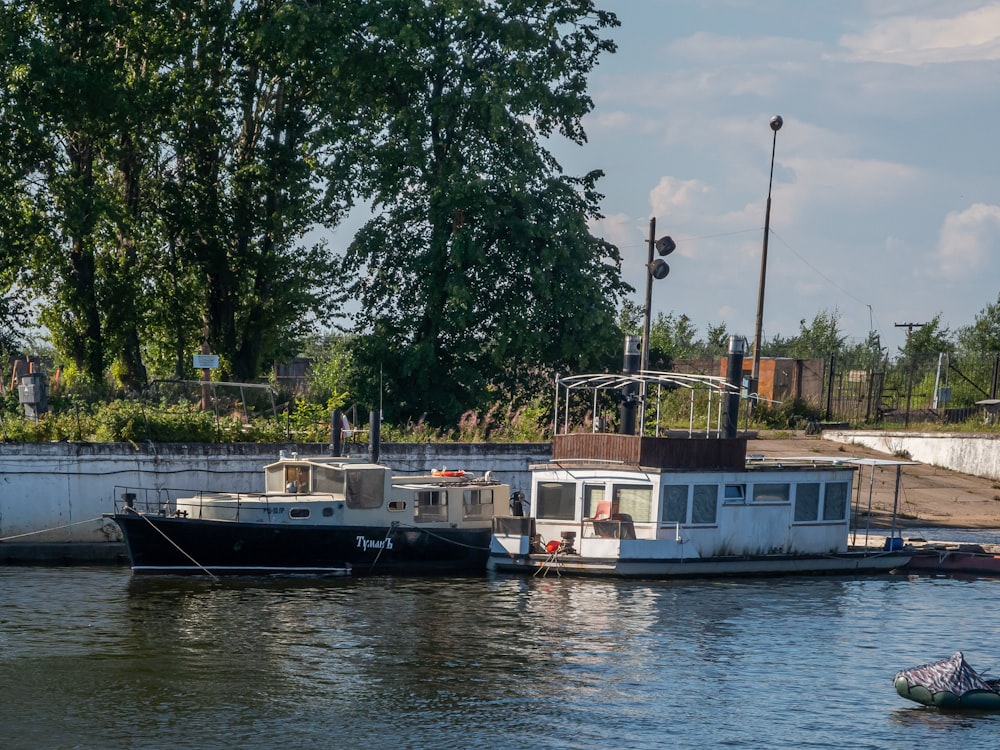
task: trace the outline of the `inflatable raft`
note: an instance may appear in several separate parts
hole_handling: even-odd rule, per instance
[[[946,709],[1000,711],[1000,679],[985,679],[965,661],[962,652],[957,652],[947,659],[903,670],[897,673],[893,682],[898,693],[903,697],[923,705]]]

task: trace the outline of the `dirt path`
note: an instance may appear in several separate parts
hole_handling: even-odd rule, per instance
[[[924,464],[903,467],[897,515],[897,527],[1000,528],[1000,482],[966,475]],[[893,459],[893,456],[861,446],[844,444],[804,435],[785,437],[788,433],[782,433],[783,437],[769,438],[766,434],[749,441],[747,453],[781,457],[804,456],[864,457]],[[896,471],[895,467],[876,468],[872,486],[869,466],[862,469],[860,506],[863,512],[867,510],[871,486],[871,528],[887,528],[891,520]]]

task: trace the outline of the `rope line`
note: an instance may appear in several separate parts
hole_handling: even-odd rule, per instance
[[[29,532],[4,537],[0,537],[0,543],[14,539],[60,530],[79,525],[91,523],[102,520],[104,516],[100,516],[86,520]]]
[[[388,544],[391,535],[397,524],[396,522],[393,522],[388,529],[382,545],[381,545],[377,554],[370,567],[370,571],[374,569],[380,558],[382,553]]]
[[[441,541],[459,546],[477,550],[489,550],[489,546],[484,547],[477,545],[473,545],[444,537],[434,533],[428,529],[418,526],[395,521],[392,525],[409,528],[421,531],[429,536],[439,539]]]
[[[151,525],[153,529],[159,533],[173,546],[206,574],[214,580],[218,580],[217,576],[211,573],[206,567],[202,565],[170,538],[163,530],[158,527],[149,519],[147,515],[138,512],[134,510],[128,509],[137,515]]]

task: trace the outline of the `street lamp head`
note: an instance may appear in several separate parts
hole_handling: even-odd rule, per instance
[[[780,115],[776,115],[771,118],[770,123],[770,127],[773,131],[777,132],[781,128],[783,124],[783,120]]]

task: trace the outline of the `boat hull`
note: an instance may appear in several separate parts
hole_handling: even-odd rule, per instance
[[[1000,576],[1000,555],[981,552],[919,550],[912,552],[912,556],[907,568],[908,572],[931,574],[963,575],[974,576]]]
[[[925,706],[949,710],[992,711],[1000,711],[1000,693],[989,690],[973,690],[960,695],[950,691],[938,691],[934,692],[922,685],[913,685],[909,683],[905,676],[897,675],[894,681],[894,685],[898,693],[902,697]]]
[[[121,528],[135,574],[250,575],[323,575],[414,574],[484,572],[491,530],[424,527],[398,525],[370,526],[297,525],[229,522],[124,513],[111,516]]]
[[[907,555],[897,554],[851,552],[822,555],[778,555],[684,559],[588,558],[570,554],[562,555],[533,554],[519,555],[494,552],[487,563],[488,568],[497,572],[620,577],[625,578],[656,578],[661,579],[761,576],[875,574],[889,572],[906,564],[909,559]]]

